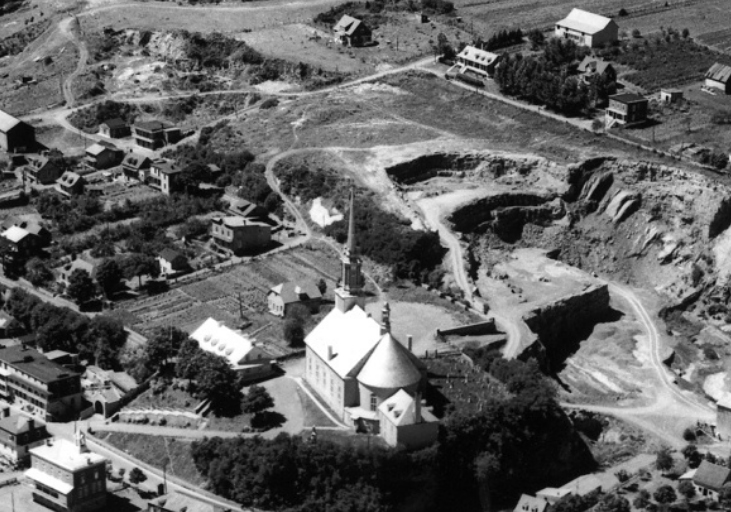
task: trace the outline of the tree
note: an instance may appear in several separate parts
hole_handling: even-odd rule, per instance
[[[244,397],[242,404],[242,411],[249,414],[254,414],[259,413],[267,409],[274,407],[274,401],[269,393],[264,387],[256,385],[252,385]]]
[[[702,455],[695,444],[689,444],[682,449],[681,452],[684,457],[688,462],[688,466],[691,468],[695,468],[699,466],[703,459]]]
[[[321,294],[322,295],[324,296],[327,289],[327,285],[326,281],[322,278],[317,282],[317,287]]]
[[[691,481],[687,480],[682,480],[678,485],[678,490],[681,495],[688,499],[695,497],[695,487]]]
[[[723,486],[719,494],[719,501],[725,505],[731,504],[731,483],[727,483],[723,485]]]
[[[231,368],[227,360],[219,356],[200,351],[197,361],[198,369],[196,373],[195,380],[198,390],[206,399],[210,400],[212,409],[216,414],[224,416],[234,416],[240,412],[241,402],[241,394],[236,373]]]
[[[531,49],[535,51],[539,49],[543,45],[545,41],[545,35],[541,30],[537,29],[532,29],[534,30],[529,31],[527,37],[531,44]]]
[[[129,473],[128,479],[130,483],[136,485],[141,483],[147,480],[147,475],[138,467],[134,467]]]
[[[121,268],[124,275],[127,279],[138,277],[138,284],[141,288],[141,276],[148,275],[151,277],[158,277],[160,270],[159,265],[156,259],[151,256],[139,253],[135,253],[123,259],[121,263]]]
[[[686,39],[690,36],[690,33],[688,28],[684,28],[682,31],[682,37]]]
[[[190,380],[195,380],[199,368],[196,360],[198,355],[202,352],[197,341],[190,338],[183,341],[179,350],[177,360],[175,372],[178,378]]]
[[[148,338],[147,344],[145,346],[146,365],[153,371],[157,370],[175,356],[179,351],[184,341],[188,338],[188,334],[177,327],[171,326],[167,327],[157,327]]]
[[[633,502],[633,506],[638,509],[643,509],[647,507],[650,503],[650,499],[651,497],[649,492],[645,489],[641,489],[636,497]]]
[[[442,56],[445,61],[453,61],[456,57],[456,53],[454,49],[450,43],[447,37],[444,33],[439,33],[437,40],[438,44],[437,49],[438,53]]]
[[[672,468],[674,463],[672,455],[670,450],[668,447],[664,447],[657,451],[656,461],[655,464],[657,469],[661,471],[666,471]]]
[[[45,262],[38,258],[32,258],[25,264],[26,277],[33,286],[39,287],[53,280],[53,274]]]
[[[677,495],[674,489],[669,485],[663,485],[656,490],[653,495],[654,500],[658,503],[664,505],[668,504],[673,503],[677,500]]]
[[[298,347],[303,345],[304,341],[304,323],[299,317],[289,317],[285,319],[283,326],[283,335],[285,339],[290,347]]]
[[[110,258],[105,259],[98,265],[96,273],[96,279],[103,291],[106,297],[109,299],[114,291],[119,287],[123,274],[120,268],[115,260]]]
[[[597,512],[630,512],[630,502],[625,498],[615,494],[606,494],[600,501],[596,509]]]
[[[76,268],[70,275],[68,279],[68,285],[65,292],[78,304],[82,304],[87,302],[96,296],[96,287],[92,279],[86,270]]]
[[[86,337],[87,339],[87,349],[95,360],[97,365],[104,369],[111,369],[119,367],[119,355],[126,342],[128,334],[125,330],[123,324],[115,318],[102,315],[93,318],[90,322]]]

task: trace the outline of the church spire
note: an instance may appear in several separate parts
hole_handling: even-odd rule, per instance
[[[350,204],[349,219],[348,236],[346,249],[349,256],[354,255],[356,250],[355,235],[354,207],[354,190],[355,189],[351,188],[350,193]]]

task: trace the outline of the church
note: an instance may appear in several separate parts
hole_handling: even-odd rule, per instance
[[[425,365],[411,351],[411,338],[406,348],[390,333],[390,309],[386,302],[379,322],[365,311],[364,280],[356,247],[354,219],[354,196],[351,190],[348,237],[346,247],[341,259],[341,284],[335,291],[335,307],[313,330],[306,338],[306,370],[305,381],[342,421],[360,432],[367,432],[380,435],[390,445],[416,449],[435,442],[438,432],[438,419],[422,407],[422,395],[427,385],[427,371]]]

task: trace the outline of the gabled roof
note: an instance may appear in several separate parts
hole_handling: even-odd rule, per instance
[[[368,355],[375,347],[381,338],[381,325],[357,305],[346,312],[334,309],[312,330],[305,340],[306,345],[341,377],[345,378],[358,370]]]
[[[648,100],[643,96],[639,94],[631,93],[625,93],[623,94],[618,94],[610,96],[609,97],[610,100],[614,100],[626,104],[640,102],[647,102]]]
[[[0,110],[0,131],[7,132],[14,127],[18,125],[21,121],[16,118],[5,112]]]
[[[409,350],[398,342],[390,333],[386,333],[381,338],[360,372],[357,377],[358,381],[367,387],[388,389],[408,387],[419,383],[422,377],[421,369],[423,365]]]
[[[74,270],[79,269],[86,271],[93,279],[95,277],[96,265],[81,258],[77,258],[72,262],[64,267],[67,271],[67,275],[71,276],[70,275]]]
[[[549,504],[545,499],[543,499],[525,494],[520,497],[519,501],[514,509],[514,512],[544,512]]]
[[[416,418],[416,403],[414,398],[401,388],[386,400],[381,403],[379,407],[380,412],[394,425],[399,426],[416,424],[421,422],[421,418]]]
[[[127,153],[123,160],[123,165],[129,167],[133,168],[138,170],[144,167],[149,166],[150,162],[149,158],[143,155],[136,153]]]
[[[40,170],[48,164],[53,165],[48,158],[40,156],[42,157],[32,158],[28,159],[29,163],[28,167],[31,172]]]
[[[352,35],[361,25],[365,28],[367,28],[362,21],[348,15],[343,15],[334,28],[334,32],[341,32],[347,35]]]
[[[27,432],[30,430],[29,425],[29,419],[21,415],[10,415],[10,416],[0,419],[0,431],[2,431],[15,435]],[[36,426],[38,423],[36,419]]]
[[[113,149],[109,147],[98,143],[95,143],[87,148],[86,151],[87,154],[93,156],[97,156],[101,154],[105,151],[107,151]]]
[[[80,175],[74,172],[70,171],[66,171],[57,181],[60,185],[69,186],[74,186],[78,182],[83,179]]]
[[[151,166],[157,168],[161,173],[166,174],[177,174],[183,172],[183,167],[179,166],[174,161],[164,160],[160,159],[152,162]]]
[[[165,129],[171,127],[171,125],[157,120],[135,123],[134,123],[133,127],[149,131],[160,131]]]
[[[594,34],[606,28],[613,21],[609,18],[588,12],[578,8],[574,8],[568,16],[556,24],[558,25],[587,34]]]
[[[705,75],[705,78],[717,81],[724,83],[727,83],[731,77],[731,67],[729,66],[718,63],[714,63]]]
[[[127,123],[125,123],[122,119],[118,118],[114,118],[114,119],[107,120],[101,123],[102,124],[108,126],[110,129],[115,128],[123,128],[127,127]]]
[[[179,258],[185,258],[181,253],[173,249],[169,248],[166,248],[159,252],[159,257],[169,262],[172,262]]]
[[[322,298],[322,295],[315,283],[305,281],[301,283],[290,282],[282,283],[270,289],[270,293],[274,293],[281,296],[285,305],[287,304]]]
[[[457,58],[462,58],[484,65],[490,65],[500,57],[497,54],[476,48],[476,47],[467,45],[459,54]]]
[[[693,477],[693,482],[697,485],[717,491],[720,491],[724,484],[729,481],[731,474],[731,469],[711,463],[705,460],[704,460],[697,469],[695,474]]]
[[[18,243],[19,242],[26,237],[31,234],[26,230],[17,226],[12,226],[1,234],[4,238],[14,243]]]
[[[200,349],[225,358],[233,366],[270,360],[272,356],[255,344],[251,338],[227,327],[213,318],[209,318],[189,336],[198,342]]]
[[[578,66],[578,71],[584,73],[589,72],[593,72],[599,74],[603,74],[607,69],[612,68],[611,63],[600,59],[593,58],[587,55]]]

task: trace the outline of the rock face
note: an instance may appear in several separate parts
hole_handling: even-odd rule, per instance
[[[615,223],[619,223],[636,210],[640,205],[641,196],[638,192],[622,190],[612,198],[605,210],[605,214]]]
[[[579,342],[590,334],[596,324],[608,317],[611,310],[609,306],[610,297],[607,284],[597,284],[589,286],[581,292],[567,297],[562,298],[533,310],[525,315],[523,319],[530,329],[538,335],[539,342],[545,350],[535,347],[529,350],[535,355],[545,351],[545,362],[550,368],[561,362],[576,349]]]

